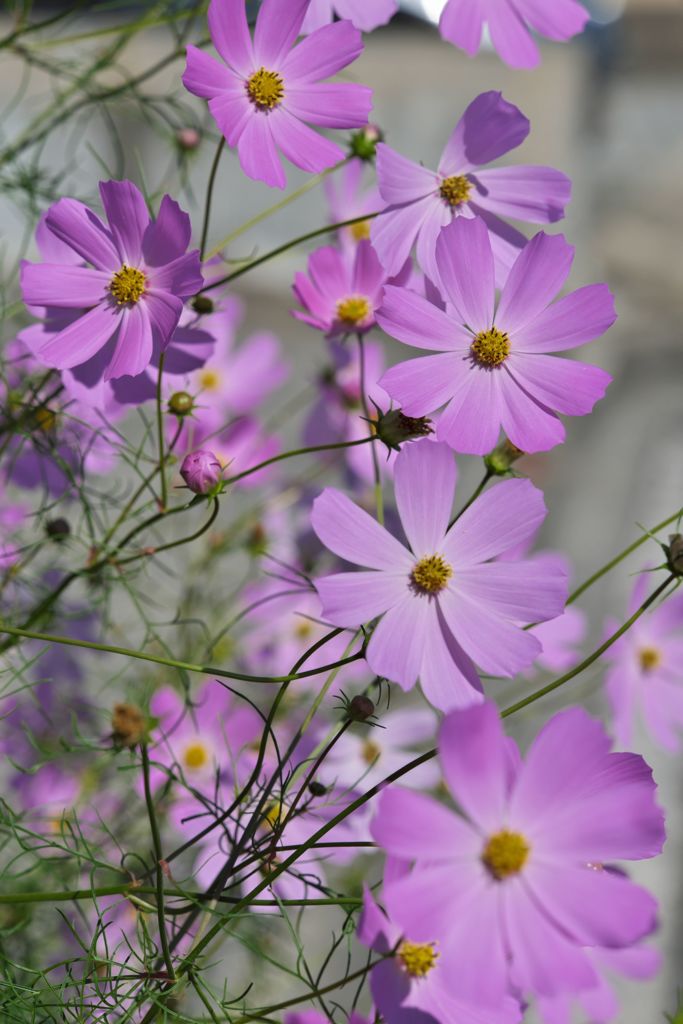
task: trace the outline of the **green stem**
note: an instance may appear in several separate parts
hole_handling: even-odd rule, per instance
[[[48,892],[21,892],[14,894],[0,894],[0,905],[11,905],[81,901],[113,895],[129,896],[146,895],[157,895],[156,886],[140,886],[133,883],[124,883],[119,885],[104,886],[95,888]],[[275,899],[256,901],[256,905],[269,906],[287,905],[296,906],[356,906],[362,904],[362,897],[337,897],[300,899]],[[190,901],[201,901],[206,898],[204,893],[175,889],[165,889],[166,898],[176,898]],[[221,896],[212,898],[224,903],[233,904],[239,902],[240,897]]]
[[[211,206],[214,186],[220,159],[226,142],[225,138],[221,136],[212,164],[208,180],[204,214],[200,245],[200,261],[203,261],[207,242],[209,227]]]
[[[162,863],[163,858],[161,840],[150,783],[150,769],[147,743],[142,743],[141,752],[145,798],[154,851],[156,879],[156,905],[159,934],[165,966],[170,979],[174,979],[175,972],[168,941],[164,908],[164,889]]]
[[[351,441],[332,443],[298,449],[279,454],[264,461],[234,476],[227,478],[224,482],[226,486],[234,483],[272,464],[292,457],[324,451],[347,448],[367,443],[376,439],[376,435],[371,436]]]
[[[493,475],[493,472],[487,468],[484,476],[475,490],[465,504],[449,523],[449,530],[458,520],[477,499],[483,491]]]
[[[305,242],[354,224],[371,219],[379,215],[381,210],[361,216],[358,216],[345,221],[335,223],[313,230],[283,244],[246,264],[223,278],[211,282],[203,287],[197,294],[200,294],[228,283],[238,278],[252,269]]]
[[[165,469],[165,446],[162,401],[162,383],[165,357],[165,353],[161,352],[159,359],[156,394],[156,410],[159,452],[159,470],[161,482],[161,494],[160,503],[162,511],[166,509],[168,496],[167,491],[167,485]]]

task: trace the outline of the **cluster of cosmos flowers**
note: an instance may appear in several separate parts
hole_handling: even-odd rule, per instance
[[[523,234],[514,224],[553,225],[564,217],[572,183],[559,169],[497,162],[525,141],[531,126],[522,112],[498,92],[484,92],[457,112],[436,171],[387,145],[369,121],[372,91],[351,80],[329,82],[361,55],[364,33],[389,22],[395,0],[264,0],[251,29],[243,0],[210,0],[207,23],[216,54],[188,45],[183,86],[202,100],[247,177],[284,188],[283,157],[305,172],[324,173],[333,240],[312,252],[293,280],[293,315],[324,351],[326,366],[299,431],[325,472],[342,463],[340,487],[301,486],[292,504],[267,504],[247,542],[255,572],[241,591],[226,660],[240,672],[285,678],[292,665],[306,664],[296,698],[316,698],[327,666],[337,667],[326,700],[357,692],[350,723],[299,789],[297,779],[325,747],[332,717],[308,721],[296,700],[267,737],[256,694],[245,702],[212,677],[194,683],[190,699],[167,681],[153,691],[144,712],[117,704],[113,732],[120,745],[135,751],[146,734],[153,763],[144,784],[129,771],[126,797],[105,788],[94,813],[78,743],[55,744],[55,736],[98,729],[84,694],[93,662],[37,641],[30,649],[32,687],[3,699],[3,750],[15,768],[10,789],[32,831],[36,855],[45,856],[75,808],[85,837],[151,796],[159,802],[170,843],[191,844],[190,880],[201,892],[220,893],[226,858],[248,892],[283,856],[326,829],[338,847],[309,850],[262,893],[293,901],[325,890],[326,876],[352,863],[355,845],[375,845],[384,855],[382,885],[365,885],[356,940],[374,958],[368,981],[373,1009],[349,1015],[349,1024],[515,1024],[534,1003],[545,1024],[566,1024],[575,1005],[595,1024],[615,1018],[614,975],[648,978],[658,970],[656,901],[627,874],[627,864],[659,855],[666,835],[651,770],[639,754],[626,752],[640,716],[658,744],[675,751],[683,721],[683,599],[675,597],[648,613],[605,654],[610,728],[575,706],[558,713],[540,729],[524,756],[506,731],[493,697],[514,698],[516,680],[575,667],[588,629],[581,612],[567,603],[570,568],[561,553],[532,550],[547,512],[541,491],[511,467],[522,454],[546,451],[565,441],[565,418],[588,415],[611,383],[606,371],[564,354],[604,335],[617,316],[608,286],[591,283],[565,292],[574,252],[560,233]],[[64,197],[45,210],[36,231],[36,258],[21,265],[21,291],[32,321],[7,345],[2,397],[7,410],[28,381],[39,380],[29,421],[3,447],[0,564],[3,620],[30,621],[36,589],[21,586],[27,540],[38,503],[66,511],[120,467],[121,435],[132,411],[158,408],[166,443],[176,456],[181,501],[210,506],[235,488],[278,496],[288,484],[277,462],[284,443],[264,414],[290,373],[282,343],[267,330],[239,339],[243,305],[220,286],[222,259],[202,261],[188,214],[168,194],[153,208],[133,181],[100,182],[101,210]],[[447,0],[439,25],[442,36],[473,57],[486,31],[496,51],[512,67],[533,68],[540,54],[531,33],[563,41],[583,30],[588,14],[576,0]],[[131,953],[141,909],[114,897],[98,907],[97,949]],[[51,632],[86,641],[103,633],[96,611],[68,602],[54,611]],[[491,484],[455,514],[459,455],[485,456]],[[246,817],[235,792],[273,776],[283,790]],[[413,693],[371,728],[372,694],[380,685]],[[173,955],[186,953],[198,932],[173,925]],[[328,1019],[317,1010],[287,1013],[284,1024],[317,1024]],[[642,605],[652,586],[645,572],[637,577],[629,615]],[[70,527],[52,512],[47,531],[61,545]],[[373,485],[393,497],[385,519],[372,501]],[[351,156],[326,130],[353,131]],[[402,774],[404,766],[430,746],[439,752]],[[37,589],[61,587],[60,563]]]

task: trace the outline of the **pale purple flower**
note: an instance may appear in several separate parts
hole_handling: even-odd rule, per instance
[[[587,285],[552,303],[570,272],[574,250],[562,237],[539,233],[527,244],[515,262],[496,307],[493,258],[488,232],[482,219],[457,219],[441,232],[436,253],[448,306],[444,310],[406,289],[387,286],[377,321],[386,332],[404,343],[439,353],[407,361],[390,368],[380,382],[408,416],[428,415],[446,404],[437,424],[437,436],[459,452],[484,455],[495,447],[502,428],[512,443],[525,452],[545,451],[564,441],[566,431],[557,413],[576,416],[589,413],[612,379],[603,369],[570,359],[561,359],[548,353],[575,348],[603,334],[616,319],[612,295],[605,284]]]
[[[562,572],[549,572],[531,560],[505,563],[489,561],[536,530],[547,514],[542,495],[528,480],[505,480],[481,495],[449,529],[456,479],[455,460],[446,445],[422,439],[403,448],[395,461],[394,474],[396,502],[409,547],[403,544],[339,491],[328,487],[314,503],[311,522],[322,543],[345,561],[369,567],[369,571],[337,574],[316,580],[325,618],[336,625],[353,629],[380,616],[365,654],[371,670],[409,690],[419,678],[427,700],[444,711],[483,700],[474,661],[484,673],[510,677],[529,664],[540,654],[541,643],[520,625],[556,617],[564,607],[567,583]]]
[[[612,712],[612,727],[619,745],[628,746],[633,742],[636,721],[641,718],[654,741],[665,749],[674,752],[679,751],[683,729],[683,593],[669,598],[637,620],[627,633],[612,645],[604,657],[609,664],[605,685]],[[632,616],[646,599],[650,576],[643,572],[637,579],[629,601],[627,615]],[[607,635],[611,635],[621,623],[611,618],[607,624]]]
[[[370,237],[379,257],[389,274],[396,273],[415,246],[420,267],[429,278],[439,285],[439,269],[436,257],[436,243],[442,228],[457,218],[479,216],[484,219],[490,231],[498,284],[502,285],[511,266],[526,241],[526,237],[501,217],[534,223],[551,223],[562,219],[571,194],[571,182],[564,174],[552,168],[532,165],[507,166],[483,169],[485,165],[520,145],[530,132],[530,123],[517,107],[503,99],[501,92],[482,93],[468,106],[453,132],[442,154],[437,172],[403,157],[384,143],[377,146],[377,175],[380,194],[387,205],[386,210],[371,222]]]
[[[287,183],[279,154],[304,171],[317,173],[335,165],[346,155],[340,146],[309,128],[308,123],[325,128],[359,128],[365,124],[372,105],[372,90],[352,82],[332,83],[321,81],[341,71],[359,56],[363,48],[360,32],[348,20],[328,25],[316,31],[295,47],[295,39],[300,35],[309,0],[264,0],[257,16],[253,42],[247,24],[245,0],[212,0],[208,13],[209,30],[221,62],[192,45],[187,47],[187,63],[182,82],[191,93],[209,100],[209,110],[229,145],[237,148],[240,164],[246,176],[283,189]]]
[[[449,962],[442,956],[436,944],[415,942],[377,906],[369,889],[365,886],[363,896],[363,909],[360,917],[357,935],[360,942],[387,958],[375,965],[370,974],[370,988],[374,1004],[384,1020],[393,1024],[516,1024],[522,1019],[519,1004],[510,997],[502,998],[499,1006],[481,1005],[463,999],[452,982]],[[390,876],[397,879],[406,874],[404,864],[398,862],[387,864],[385,884]],[[385,956],[395,949],[393,957]]]
[[[585,946],[619,949],[636,943],[655,929],[657,908],[653,897],[611,866],[615,861],[647,859],[660,853],[665,837],[662,811],[657,807],[651,770],[639,755],[610,753],[610,741],[602,725],[577,706],[556,714],[537,736],[523,762],[513,742],[506,737],[495,705],[487,703],[447,715],[439,736],[441,767],[460,814],[423,795],[393,785],[382,793],[371,834],[390,856],[414,863],[409,875],[384,880],[384,901],[391,918],[412,943],[435,943],[448,969],[450,982],[465,999],[497,1006],[509,991],[551,997],[595,988],[599,976]]]
[[[206,450],[200,449],[185,456],[180,468],[180,474],[188,488],[196,494],[205,495],[215,490],[221,482],[223,467],[213,452]]]
[[[329,1024],[329,1019],[327,1015],[315,1010],[306,1010],[287,1014],[284,1018],[284,1024]],[[372,1024],[374,1017],[370,1016],[369,1018],[363,1017],[356,1012],[352,1012],[348,1018],[348,1024]]]
[[[323,186],[329,210],[330,223],[339,223],[379,211],[384,206],[377,187],[374,183],[365,188],[362,187],[363,177],[367,162],[358,158],[352,158],[324,181]],[[338,230],[338,237],[340,246],[353,249],[362,240],[370,238],[371,220],[362,220],[354,224]]]
[[[497,0],[492,4],[485,0],[447,0],[440,19],[439,28],[441,36],[474,58],[479,51],[484,25],[488,30],[493,46],[503,61],[511,67],[528,69],[536,67],[540,61],[539,49],[532,35],[532,31],[553,41],[565,41],[582,32],[590,16],[584,6],[575,0]]]
[[[362,32],[371,32],[376,28],[389,22],[398,9],[397,0],[311,0],[301,30],[303,34],[311,33],[333,21],[335,15],[341,19],[347,19]]]
[[[43,264],[23,263],[21,278],[24,301],[30,306],[64,310],[89,310],[51,336],[34,353],[44,364],[62,370],[77,367],[100,354],[104,364],[101,371],[105,380],[141,374],[150,363],[155,347],[165,350],[178,324],[185,300],[203,286],[197,250],[186,254],[191,232],[189,218],[168,195],[163,197],[157,218],[152,220],[141,192],[129,181],[100,182],[100,195],[109,223],[107,228],[89,208],[74,199],[61,199],[47,212],[45,227],[89,266],[73,263],[73,259]]]

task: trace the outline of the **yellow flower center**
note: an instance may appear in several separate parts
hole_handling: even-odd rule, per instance
[[[119,305],[129,303],[136,304],[144,293],[146,284],[145,273],[124,263],[120,270],[115,273],[109,285],[109,290]]]
[[[363,761],[369,766],[373,765],[379,758],[382,752],[380,746],[372,740],[366,739],[363,744],[361,754]]]
[[[364,221],[359,221],[350,226],[349,230],[354,240],[357,241],[366,240],[370,238],[370,220],[362,220]]]
[[[396,954],[402,967],[409,976],[417,978],[423,978],[433,969],[439,956],[435,949],[435,943],[415,943],[404,941],[399,946]]]
[[[651,646],[645,646],[639,650],[638,657],[641,669],[643,672],[647,673],[658,667],[661,663],[662,659],[662,655],[660,650]]]
[[[336,311],[338,320],[344,324],[353,327],[368,317],[371,311],[371,306],[367,297],[363,296],[350,296],[337,303]]]
[[[496,367],[502,364],[509,355],[511,346],[508,334],[493,326],[490,330],[479,333],[475,338],[470,349],[472,355],[479,364],[486,367]]]
[[[279,801],[272,804],[264,814],[264,823],[273,830],[286,819],[289,810],[286,804]]]
[[[439,190],[442,198],[452,207],[456,207],[468,201],[472,189],[472,185],[468,178],[464,176],[452,176],[446,178],[441,182]]]
[[[310,620],[304,619],[300,619],[295,626],[294,633],[296,639],[303,640],[310,638],[314,630],[314,624]]]
[[[201,740],[196,740],[188,745],[184,750],[183,761],[185,767],[192,770],[198,770],[204,767],[209,761],[209,752],[205,744]]]
[[[526,863],[530,850],[530,846],[524,836],[518,833],[504,829],[491,837],[485,846],[482,856],[482,861],[493,877],[499,881],[520,872]]]
[[[247,92],[250,99],[259,109],[264,110],[272,109],[281,103],[284,95],[284,86],[282,77],[277,73],[262,67],[249,77],[247,84]]]
[[[453,568],[439,555],[430,555],[417,562],[412,570],[411,577],[412,582],[420,591],[430,594],[436,594],[444,589],[453,574]]]
[[[199,383],[202,389],[208,391],[216,391],[220,386],[222,379],[220,372],[214,369],[204,369],[198,374]]]

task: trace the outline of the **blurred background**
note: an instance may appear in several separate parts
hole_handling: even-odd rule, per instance
[[[532,120],[531,136],[508,160],[553,165],[572,176],[575,191],[566,221],[558,226],[578,249],[571,286],[606,280],[615,293],[620,319],[605,339],[587,348],[581,357],[608,368],[616,380],[593,415],[569,423],[567,445],[546,455],[526,458],[521,466],[545,492],[550,511],[543,542],[570,555],[577,583],[636,537],[642,527],[654,525],[683,503],[683,0],[591,0],[594,22],[584,36],[567,45],[542,44],[542,66],[532,73],[507,69],[490,50],[471,60],[440,39],[435,26],[443,0],[405,0],[399,17],[367,38],[365,53],[352,69],[353,78],[375,88],[374,117],[392,147],[432,168],[463,109],[479,92],[498,88]],[[71,40],[58,46],[59,33],[45,34],[28,55],[9,45],[0,61],[0,186],[2,190],[0,225],[7,303],[17,299],[13,270],[28,245],[38,214],[57,192],[93,201],[97,178],[122,174],[173,190],[199,225],[208,173],[216,148],[203,103],[183,93],[179,80],[183,60],[164,61],[178,44],[166,25],[148,28],[111,57],[110,67],[94,79],[104,98],[78,108],[77,69],[97,59],[115,38],[105,30],[140,16],[140,7],[90,11],[82,4],[61,34]],[[663,858],[637,867],[635,875],[655,890],[662,906],[661,937],[666,967],[655,981],[631,986],[619,1020],[625,1024],[648,1024],[675,1010],[683,946],[683,771],[683,762],[657,751],[642,737],[638,747],[653,767],[670,814],[669,839]],[[304,266],[305,253],[299,248],[249,274],[235,289],[247,306],[247,329],[270,328],[279,333],[294,370],[289,386],[292,395],[323,366],[320,336],[290,318],[292,274]],[[247,219],[281,198],[264,186],[245,179],[229,154],[219,168],[210,236],[212,246]],[[328,215],[321,188],[314,189],[240,238],[231,254],[238,257],[265,250],[326,222]],[[654,544],[592,590],[582,602],[590,617],[592,639],[601,637],[605,614],[623,615],[634,572],[659,556]],[[585,673],[557,702],[573,699],[600,710],[599,671]],[[550,715],[552,699],[536,705],[512,727],[522,739]],[[185,124],[203,135],[197,151],[175,159],[175,130]],[[51,102],[68,114],[62,126],[42,137],[40,113]],[[463,458],[464,488],[480,478],[479,460]],[[8,8],[0,26],[2,37],[11,32],[15,11]],[[35,6],[36,18],[59,11],[56,4]],[[398,344],[385,340],[388,362],[399,358]],[[198,16],[189,38],[205,35],[204,18]],[[305,176],[289,169],[290,188],[303,184]],[[122,99],[116,90],[133,79],[135,88]]]

